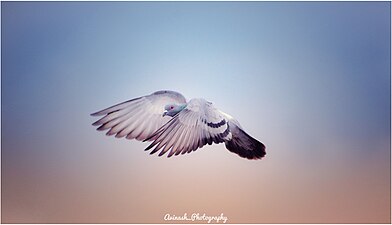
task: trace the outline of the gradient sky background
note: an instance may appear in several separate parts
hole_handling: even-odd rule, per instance
[[[390,223],[390,2],[128,2],[49,2],[2,2],[2,222],[11,223],[163,223],[164,214],[204,213],[211,215],[225,214],[232,223]],[[143,150],[148,144],[105,136],[90,125],[96,120],[88,114],[117,103],[162,89],[179,90],[186,98],[202,97],[211,101],[219,108],[237,118],[247,132],[267,145],[267,155],[262,161],[249,161],[227,151],[223,145],[208,146],[188,155],[171,158],[151,156]]]

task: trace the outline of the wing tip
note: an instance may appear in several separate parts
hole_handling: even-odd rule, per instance
[[[90,116],[100,116],[105,114],[102,114],[102,111],[97,111],[99,112],[90,113]]]
[[[92,126],[96,126],[100,125],[99,121],[97,121],[91,124]]]
[[[239,141],[235,139],[230,140],[232,141],[225,142],[226,147],[230,152],[234,153],[243,158],[245,158],[251,160],[259,160],[265,157],[266,155],[266,148],[264,144],[252,138],[252,147],[248,146],[244,145],[246,146],[241,145]]]

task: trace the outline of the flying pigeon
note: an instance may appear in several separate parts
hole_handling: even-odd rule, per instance
[[[109,129],[106,134],[107,136],[115,135],[116,138],[122,138],[133,139],[152,142],[145,150],[153,149],[150,154],[160,151],[159,156],[163,155],[170,150],[168,157],[181,154],[189,153],[203,147],[205,145],[214,143],[218,144],[224,142],[228,150],[239,155],[241,157],[249,159],[261,159],[266,153],[264,144],[253,138],[245,132],[236,119],[214,107],[212,103],[200,98],[191,100],[187,102],[183,95],[177,92],[165,90],[166,91],[158,91],[151,94],[123,102],[92,114],[92,116],[104,116],[91,125],[98,126],[97,130],[101,131]]]

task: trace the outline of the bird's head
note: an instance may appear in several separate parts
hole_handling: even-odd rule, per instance
[[[167,116],[171,116],[172,117],[184,109],[186,105],[179,105],[173,104],[169,104],[165,106],[165,111],[162,116],[163,116],[163,117],[167,115]]]

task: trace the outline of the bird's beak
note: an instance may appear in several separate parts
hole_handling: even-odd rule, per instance
[[[166,116],[167,114],[167,112],[164,112],[162,115],[162,117]]]

